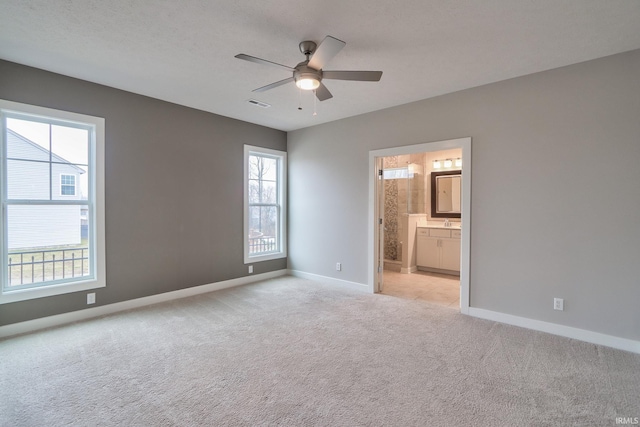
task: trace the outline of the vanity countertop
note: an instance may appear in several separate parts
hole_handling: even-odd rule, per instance
[[[451,223],[451,226],[445,227],[443,222],[429,222],[425,223],[421,223],[417,225],[417,228],[430,228],[449,229],[453,229],[460,230],[461,228],[461,223],[457,222]]]

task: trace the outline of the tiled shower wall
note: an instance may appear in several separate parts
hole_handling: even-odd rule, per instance
[[[399,237],[398,228],[399,223],[398,218],[398,205],[399,201],[398,192],[398,180],[394,179],[389,179],[384,181],[385,197],[384,228],[385,232],[384,237],[384,245],[385,259],[390,260],[396,260],[400,259],[398,255],[399,244],[398,235]],[[383,158],[383,168],[393,168],[398,167],[398,156],[393,156]]]
[[[409,214],[426,213],[426,203],[425,164],[425,153],[407,155],[386,157],[383,161],[383,168],[389,168],[404,167],[410,164],[414,165],[417,173],[411,179],[393,179],[385,180],[385,219],[384,223],[385,229],[385,260],[402,260],[402,239],[403,233],[400,215]]]

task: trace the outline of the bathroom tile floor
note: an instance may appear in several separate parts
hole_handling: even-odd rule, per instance
[[[383,281],[383,294],[406,299],[417,299],[424,300],[437,305],[449,307],[455,309],[459,309],[459,290],[460,282],[458,276],[454,276],[420,271],[407,274],[385,270]]]

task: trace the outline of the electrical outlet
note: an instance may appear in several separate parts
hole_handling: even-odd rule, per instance
[[[253,265],[249,265],[248,268],[248,273],[251,274],[253,273]]]
[[[339,262],[337,263],[336,264],[336,269],[337,271],[341,271],[342,267],[341,263]]]
[[[556,310],[563,311],[564,307],[564,300],[561,298],[554,298],[554,310]]]
[[[96,301],[96,294],[94,293],[88,293],[87,296],[87,304],[94,304]]]

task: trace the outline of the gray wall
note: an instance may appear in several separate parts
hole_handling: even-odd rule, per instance
[[[106,241],[107,287],[96,290],[97,306],[245,276],[248,270],[243,263],[243,143],[286,151],[286,133],[91,83],[0,60],[0,98],[8,100],[96,116],[105,118],[106,134]],[[0,325],[12,323],[87,308],[85,292],[0,305]],[[286,268],[286,259],[257,263],[254,267],[255,274]]]
[[[640,50],[513,79],[289,133],[288,142],[290,196],[289,268],[364,284],[367,280],[368,151],[377,149],[471,136],[472,140],[472,180],[470,302],[475,307],[584,329],[639,341],[640,337]],[[552,310],[553,297],[565,298],[565,312]],[[344,263],[342,272],[335,271],[336,261]]]

